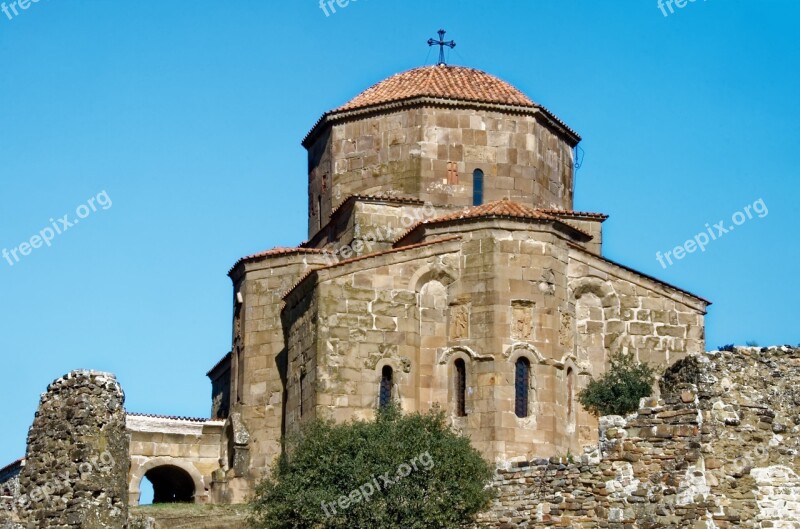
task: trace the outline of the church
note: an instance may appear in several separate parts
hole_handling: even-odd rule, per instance
[[[424,412],[438,405],[486,458],[501,467],[538,457],[580,452],[597,441],[598,420],[581,408],[575,393],[604,371],[610,355],[619,351],[664,368],[686,355],[704,352],[704,317],[709,301],[602,256],[602,226],[608,215],[573,210],[575,149],[582,138],[551,112],[502,79],[475,69],[440,63],[393,75],[322,115],[302,141],[308,155],[308,240],[292,248],[275,248],[239,259],[228,273],[233,283],[232,350],[209,373],[213,386],[213,417],[225,421],[222,466],[213,476],[214,501],[242,501],[280,453],[283,438],[316,417],[343,421],[372,418],[378,408],[394,400],[406,412]]]
[[[476,448],[500,469],[554,454],[578,454],[598,442],[598,421],[578,404],[577,393],[606,369],[610,355],[621,352],[664,369],[689,354],[704,352],[704,317],[709,301],[602,256],[604,214],[573,210],[575,150],[582,138],[549,110],[503,80],[476,69],[445,64],[443,58],[437,63],[390,76],[321,116],[301,142],[307,151],[308,239],[294,247],[274,248],[240,258],[228,272],[233,284],[231,350],[207,373],[212,383],[212,410],[210,420],[127,414],[131,464],[128,482],[129,504],[138,505],[142,479],[152,481],[156,502],[239,503],[246,501],[282,451],[284,438],[317,417],[340,422],[374,417],[377,409],[394,401],[407,413],[443,409],[454,429],[469,437]],[[22,459],[0,471],[9,480],[25,465]]]

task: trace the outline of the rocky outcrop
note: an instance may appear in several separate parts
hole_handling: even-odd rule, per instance
[[[800,350],[786,347],[746,348],[688,356],[670,368],[660,382],[662,399],[645,401],[638,413],[627,418],[603,417],[600,446],[575,459],[569,457],[533,461],[509,470],[498,471],[494,482],[499,494],[491,510],[481,517],[480,527],[509,529],[554,527],[605,528],[719,527],[778,528],[800,527],[800,482],[797,456],[800,451]]]
[[[124,395],[114,375],[90,371],[75,371],[53,382],[42,396],[36,416],[28,436],[26,464],[19,477],[19,496],[16,500],[17,514],[22,527],[41,529],[56,528],[113,529],[127,527],[127,479],[129,467],[129,442],[125,429]]]

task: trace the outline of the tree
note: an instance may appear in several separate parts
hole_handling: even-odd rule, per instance
[[[446,529],[460,528],[490,503],[494,491],[487,486],[492,476],[492,468],[470,444],[467,438],[457,435],[448,428],[444,414],[438,411],[422,414],[403,415],[395,406],[379,411],[375,422],[357,421],[338,425],[317,419],[304,428],[299,436],[290,441],[286,455],[281,457],[271,475],[258,486],[252,505],[251,525],[261,529]]]
[[[652,388],[655,377],[655,369],[646,363],[639,363],[630,355],[617,353],[611,356],[609,369],[602,377],[597,380],[592,379],[584,390],[579,392],[578,399],[584,408],[595,415],[626,415],[637,410],[641,398],[648,397],[652,394]]]

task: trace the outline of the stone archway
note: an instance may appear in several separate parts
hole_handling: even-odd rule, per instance
[[[156,457],[139,464],[132,460],[129,487],[129,504],[133,506],[138,505],[141,493],[141,481],[146,477],[152,482],[154,490],[154,503],[188,502],[193,503],[206,503],[208,496],[203,477],[193,465],[182,460],[170,457]]]
[[[153,468],[144,474],[144,479],[148,479],[152,483],[154,495],[153,498],[153,503],[193,503],[196,492],[195,485],[190,475],[184,470],[179,467],[171,465],[166,465]]]

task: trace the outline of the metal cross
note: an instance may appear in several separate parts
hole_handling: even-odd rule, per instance
[[[439,55],[439,65],[445,65],[444,48],[446,46],[450,47],[452,50],[456,45],[455,41],[443,41],[446,30],[440,29],[438,31],[439,39],[438,41],[432,38],[428,40],[428,46],[438,45],[440,46]]]

